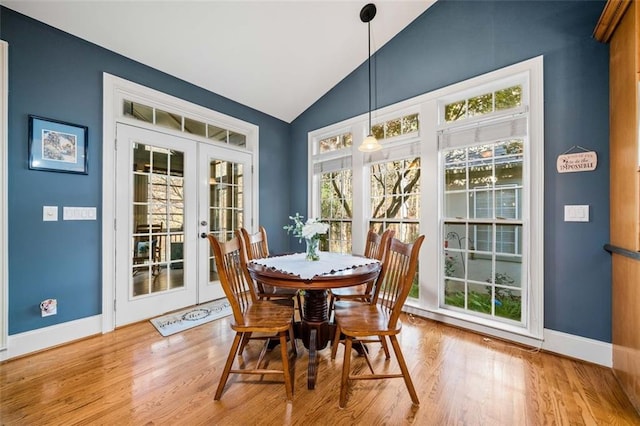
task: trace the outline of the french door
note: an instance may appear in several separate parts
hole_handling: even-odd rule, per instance
[[[117,127],[116,214],[116,287],[115,322],[118,326],[150,318],[174,310],[223,297],[210,247],[205,235],[212,232],[219,238],[229,239],[235,228],[242,226],[251,214],[250,179],[244,179],[244,171],[251,171],[251,155],[186,138],[118,123]]]
[[[226,241],[232,238],[235,230],[241,227],[251,227],[252,221],[252,211],[251,204],[252,196],[251,173],[252,155],[248,153],[229,149],[223,149],[209,144],[200,144],[198,154],[201,179],[199,186],[199,230],[200,234],[199,267],[200,275],[198,291],[199,303],[224,297],[224,293],[220,285],[213,255],[206,234],[211,233],[221,241]]]

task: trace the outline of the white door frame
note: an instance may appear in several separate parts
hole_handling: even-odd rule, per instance
[[[170,112],[174,111],[181,115],[236,131],[246,135],[246,147],[253,155],[254,172],[251,179],[251,188],[258,188],[259,136],[259,127],[246,122],[183,100],[103,72],[103,132],[102,223],[102,333],[114,331],[115,325],[115,258],[116,244],[115,237],[116,215],[115,207],[116,197],[116,185],[114,180],[116,160],[116,124],[120,122],[154,130],[155,126],[123,116],[122,98],[135,100],[147,105],[157,107]],[[254,224],[259,222],[258,191],[254,189],[251,202]],[[204,143],[213,143],[203,138]]]
[[[7,162],[7,157],[8,149],[7,145],[8,113],[8,44],[4,41],[0,40],[0,350],[7,348],[8,330],[8,263],[7,216],[8,199],[7,176],[8,171]]]

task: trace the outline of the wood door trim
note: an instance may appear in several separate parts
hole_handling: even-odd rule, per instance
[[[605,6],[593,33],[594,38],[599,41],[605,43],[609,42],[614,31],[622,17],[631,3],[632,0],[608,0]]]

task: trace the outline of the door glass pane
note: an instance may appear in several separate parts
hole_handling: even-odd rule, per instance
[[[243,198],[244,164],[221,160],[211,160],[209,166],[209,232],[221,241],[227,241],[234,237],[234,230],[244,226],[244,205]],[[212,252],[210,249],[209,270],[210,281],[218,281],[218,277]]]
[[[184,209],[184,156],[182,152],[140,144],[133,144],[133,157],[132,236],[131,240],[132,254],[132,287],[130,293],[131,297],[138,297],[184,287],[182,270],[184,260],[182,246],[184,239],[183,229]]]

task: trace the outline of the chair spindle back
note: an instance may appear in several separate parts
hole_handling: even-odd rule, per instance
[[[387,250],[389,241],[394,235],[395,231],[391,229],[387,229],[380,235],[374,231],[370,230],[367,235],[367,239],[365,249],[364,256],[369,258],[373,258],[381,261],[383,259],[385,251]]]
[[[418,264],[418,256],[421,245],[424,239],[424,235],[420,235],[413,243],[404,243],[394,238],[391,238],[389,248],[386,252],[383,261],[381,273],[377,281],[372,304],[378,303],[389,312],[389,325],[394,327],[397,322],[403,306],[411,289],[417,268]]]
[[[215,260],[221,284],[232,309],[235,323],[239,325],[243,325],[243,315],[250,305],[256,302],[257,299],[251,278],[246,267],[246,254],[243,253],[244,248],[238,238],[233,238],[227,242],[223,243],[219,242],[213,235],[209,234],[208,238],[214,253]]]
[[[248,261],[249,260],[264,258],[269,257],[269,251],[266,231],[264,227],[260,226],[258,232],[251,234],[244,228],[239,229],[243,239],[247,254]]]

